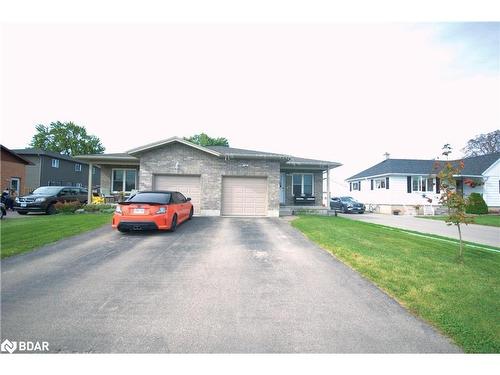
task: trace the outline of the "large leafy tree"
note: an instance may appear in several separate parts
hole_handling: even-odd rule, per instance
[[[98,137],[88,134],[85,127],[76,125],[72,122],[64,122],[56,121],[47,126],[42,124],[36,125],[36,133],[31,140],[30,147],[38,148],[67,155],[95,154],[103,153],[105,149]]]
[[[224,146],[229,147],[229,143],[227,139],[223,137],[215,138],[213,138],[204,133],[200,133],[189,137],[185,137],[184,139],[190,142],[203,146]]]
[[[488,154],[498,152],[500,152],[500,130],[496,130],[486,134],[481,134],[472,139],[469,140],[466,145],[462,150],[466,156],[476,156]]]
[[[457,259],[461,264],[463,261],[464,246],[463,245],[461,225],[474,222],[473,217],[466,214],[467,199],[463,195],[457,188],[456,176],[461,174],[464,167],[464,161],[454,162],[447,160],[444,163],[439,161],[436,162],[434,168],[438,171],[437,175],[440,179],[441,183],[441,194],[439,202],[447,208],[448,214],[445,218],[446,225],[454,225],[457,227],[459,238],[459,251]],[[443,147],[442,155],[448,159],[452,149],[450,145],[446,143]]]

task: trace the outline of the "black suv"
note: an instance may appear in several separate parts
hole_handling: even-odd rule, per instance
[[[59,186],[46,186],[44,187],[40,187],[35,190],[29,195],[16,198],[14,205],[14,208],[19,214],[24,215],[30,212],[44,212],[48,214],[54,214],[56,211],[54,205],[58,202],[67,202],[78,201],[83,204],[87,203],[87,190],[79,187]]]
[[[345,213],[359,213],[361,214],[365,212],[365,204],[358,202],[352,197],[345,196],[343,197],[337,197],[331,198],[330,205],[331,210],[339,211]]]

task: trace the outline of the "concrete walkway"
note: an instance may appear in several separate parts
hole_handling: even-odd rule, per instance
[[[400,215],[402,216],[379,214],[368,214],[338,214],[344,217],[351,219],[389,226],[404,229],[448,237],[454,239],[458,239],[458,232],[456,226],[449,226],[443,221],[415,217],[408,215]],[[496,227],[472,224],[462,227],[463,240],[485,245],[500,247],[500,228]]]

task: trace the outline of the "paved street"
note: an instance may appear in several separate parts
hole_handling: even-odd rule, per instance
[[[458,239],[458,232],[456,226],[449,226],[443,221],[429,219],[419,218],[409,215],[390,215],[382,214],[367,213],[363,214],[338,214],[344,217],[352,219],[404,229],[443,236]],[[481,244],[500,247],[500,228],[496,227],[471,224],[462,226],[463,240]]]
[[[309,241],[282,219],[195,218],[190,222],[181,225],[176,233],[151,233],[121,234],[106,227],[47,246],[34,252],[2,260],[1,311],[1,339],[49,341],[51,352],[213,352],[224,353],[325,352],[334,353],[357,352],[455,352],[459,349],[428,325],[413,316],[364,278]]]

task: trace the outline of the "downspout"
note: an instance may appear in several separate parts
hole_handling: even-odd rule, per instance
[[[89,164],[88,175],[88,191],[87,200],[87,204],[91,204],[92,202],[92,177],[93,163],[90,162]]]

